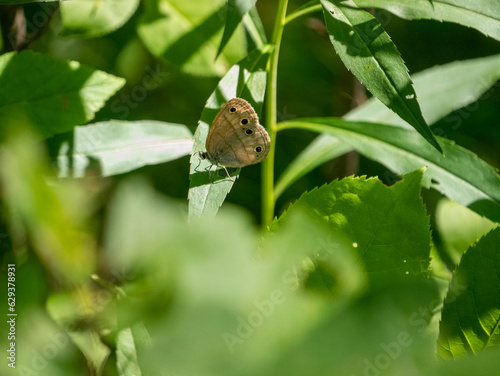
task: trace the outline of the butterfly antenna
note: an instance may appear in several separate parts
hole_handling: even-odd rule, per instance
[[[197,153],[201,153],[201,150],[203,150],[195,141],[188,136],[184,136],[188,139],[193,142],[193,144],[197,146],[200,151],[195,151],[197,152],[193,153],[193,155]]]

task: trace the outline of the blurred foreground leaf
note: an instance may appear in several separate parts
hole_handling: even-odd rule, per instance
[[[88,278],[94,270],[96,261],[95,246],[85,228],[88,217],[92,214],[93,206],[82,186],[69,182],[59,183],[48,168],[47,157],[32,137],[23,132],[19,132],[7,140],[6,144],[0,149],[0,177],[4,201],[21,219],[28,232],[32,245],[38,256],[52,276],[62,285],[72,285]]]
[[[467,355],[477,354],[494,347],[500,348],[500,293],[498,276],[500,275],[500,254],[497,249],[500,242],[500,229],[496,228],[484,237],[464,254],[453,276],[443,308],[438,343],[438,356],[447,359],[455,359]]]
[[[82,65],[75,61],[61,61],[45,55],[26,50],[20,53],[8,53],[0,56],[0,136],[9,128],[17,129],[19,122],[31,124],[33,128],[41,137],[46,138],[56,134],[70,131],[77,125],[85,124],[94,118],[95,113],[99,110],[110,97],[124,85],[125,80]]]
[[[151,335],[152,347],[137,349],[143,374],[155,374],[162,370],[181,375],[219,375],[270,374],[266,369],[270,361],[275,362],[285,349],[293,349],[303,336],[359,295],[363,290],[365,280],[351,244],[339,233],[330,231],[324,226],[312,223],[308,217],[298,212],[288,218],[277,231],[262,238],[245,214],[232,208],[221,210],[217,216],[190,223],[178,220],[181,213],[179,206],[161,197],[146,186],[136,181],[131,181],[121,187],[108,212],[108,230],[105,237],[107,257],[117,269],[125,268],[129,282],[123,285],[128,300],[119,311],[120,322],[128,324],[142,320]],[[300,293],[300,287],[307,269],[303,263],[318,257],[336,278],[335,294]]]
[[[113,120],[105,122],[95,123],[87,126],[75,127],[73,134],[73,141],[69,143],[63,143],[59,150],[58,161],[59,177],[84,177],[87,168],[92,167],[92,163],[96,163],[101,176],[108,176],[128,172],[147,165],[162,163],[174,160],[188,154],[192,148],[192,141],[185,137],[193,137],[186,125],[149,121],[143,121],[131,122]]]

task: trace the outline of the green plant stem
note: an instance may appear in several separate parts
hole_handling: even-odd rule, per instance
[[[285,24],[287,24],[292,21],[299,17],[316,12],[323,10],[322,9],[322,5],[320,4],[314,4],[316,5],[309,6],[298,10],[292,13],[288,16],[287,16],[285,20]]]
[[[263,161],[262,172],[262,222],[265,227],[270,226],[274,216],[275,199],[274,192],[274,162],[277,126],[277,89],[277,73],[279,53],[283,30],[285,23],[288,0],[280,0],[279,2],[271,43],[275,47],[269,58],[267,69],[266,108],[266,127],[270,137],[270,150],[267,158]]]

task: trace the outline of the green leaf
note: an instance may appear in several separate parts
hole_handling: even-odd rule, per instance
[[[117,347],[116,351],[117,363],[117,367],[119,376],[141,376],[142,374],[138,363],[136,346],[135,345],[133,333],[131,328],[124,328],[118,333],[117,340]]]
[[[53,2],[60,1],[58,0],[0,0],[0,5],[19,4],[34,3]]]
[[[9,128],[17,128],[20,123],[31,124],[41,137],[46,138],[56,134],[70,131],[77,125],[84,124],[93,119],[95,114],[113,94],[117,92],[124,84],[125,80],[82,65],[75,61],[61,61],[45,55],[26,50],[19,54],[9,53],[0,56],[0,123],[2,128],[0,134]],[[50,77],[49,83],[46,77]]]
[[[138,35],[149,50],[157,57],[162,57],[171,63],[179,67],[186,73],[209,76],[222,76],[232,64],[243,58],[246,54],[244,36],[242,32],[232,38],[228,46],[219,58],[215,60],[221,36],[224,17],[224,0],[199,0],[195,2],[182,0],[146,0],[144,12],[140,18],[137,28]]]
[[[217,52],[217,56],[219,55],[227,44],[230,39],[235,31],[242,21],[244,16],[254,7],[257,0],[228,0],[226,7],[226,21],[223,35]]]
[[[485,218],[480,216],[466,207],[448,199],[441,199],[437,204],[435,217],[437,229],[439,231],[440,239],[444,247],[446,252],[451,258],[455,265],[457,265],[462,255],[470,246],[478,241],[483,236],[490,231],[499,225]]]
[[[71,286],[89,278],[90,274],[95,270],[96,256],[95,245],[89,240],[89,236],[83,229],[87,219],[92,213],[94,206],[89,200],[88,193],[82,185],[58,182],[49,166],[48,159],[33,136],[18,130],[15,134],[11,135],[0,150],[0,179],[2,183],[2,201],[18,216],[27,230],[31,245],[41,262],[60,286]]]
[[[89,370],[93,374],[98,375],[102,374],[102,370],[107,359],[110,353],[110,349],[102,341],[95,329],[91,328],[89,316],[89,312],[99,307],[91,306],[97,301],[90,299],[89,289],[81,285],[71,293],[59,293],[49,296],[46,303],[47,311],[52,319],[64,330],[71,340],[80,350],[86,358]],[[82,307],[92,307],[83,310]]]
[[[122,26],[129,20],[136,10],[140,0],[95,0],[91,1],[87,0],[72,0],[70,1],[62,1],[60,4],[63,28],[61,32],[62,36],[77,36],[89,38],[96,37],[111,33]]]
[[[452,199],[468,207],[481,215],[485,216],[494,221],[500,222],[500,177],[494,168],[469,151],[444,138],[439,138],[445,152],[445,157],[430,147],[424,140],[411,130],[385,124],[349,122],[336,118],[313,118],[309,119],[296,119],[279,124],[280,130],[296,128],[329,134],[344,142],[368,158],[383,164],[392,171],[402,174],[427,166],[427,170],[422,181],[422,185],[427,188],[432,187]]]
[[[476,29],[488,36],[500,40],[500,8],[498,2],[487,0],[478,0],[474,1],[462,0],[387,0],[354,0],[359,7],[372,7],[385,9],[403,18],[411,20],[416,19],[432,19],[440,22],[444,21],[457,23],[469,27]]]
[[[500,275],[500,254],[497,249],[500,242],[500,228],[497,228],[484,237],[464,254],[458,268],[455,270],[443,308],[438,341],[438,355],[444,359],[459,358],[468,354],[477,354],[484,351],[489,347],[500,347],[500,293],[498,276]]]
[[[222,106],[230,99],[237,97],[245,98],[252,104],[256,112],[260,114],[264,98],[267,74],[264,70],[270,48],[261,51],[257,50],[237,65],[233,66],[221,80],[209,99],[202,113],[201,118],[194,136],[195,145],[191,156],[189,201],[189,219],[194,220],[206,215],[211,216],[215,215],[222,204],[233,183],[225,173],[220,177],[211,172],[212,164],[207,160],[201,160],[198,153],[205,150],[204,146],[210,125]],[[233,179],[237,178],[236,174]]]
[[[345,1],[340,5],[326,0],[322,0],[327,29],[330,35],[330,39],[341,59],[346,66],[367,88],[375,96],[383,103],[411,125],[432,145],[439,151],[442,151],[433,134],[423,118],[408,71],[396,47],[377,19],[367,12],[356,7],[352,0]]]
[[[109,176],[131,171],[144,166],[168,162],[189,154],[192,148],[191,133],[185,125],[159,122],[155,121],[143,121],[131,122],[113,120],[105,122],[96,123],[86,126],[81,126],[74,129],[72,142],[66,142],[61,145],[57,161],[60,177],[84,177],[87,168],[91,167],[92,163],[97,163],[100,175]]]
[[[500,78],[500,54],[492,56],[453,62],[445,65],[433,67],[412,76],[423,115],[428,124],[432,124],[445,117],[454,111],[470,104],[481,98]],[[344,116],[345,120],[366,121],[397,125],[409,128],[407,123],[391,111],[375,98],[371,98],[362,105],[351,111]],[[449,121],[462,122],[454,117]],[[461,80],[455,79],[459,76]]]
[[[329,317],[335,316],[335,311],[359,296],[363,290],[365,277],[357,263],[354,250],[349,242],[337,232],[329,231],[327,227],[315,224],[303,213],[295,213],[273,233],[262,236],[244,212],[232,207],[223,210],[214,218],[202,218],[194,224],[180,220],[179,207],[138,181],[130,181],[120,187],[109,210],[105,252],[116,268],[124,268],[134,276],[133,285],[145,287],[134,295],[128,286],[124,286],[133,308],[131,313],[140,312],[135,319],[143,321],[155,345],[139,351],[143,374],[159,374],[161,369],[179,375],[240,375],[244,369],[247,374],[272,375],[277,373],[264,370],[289,349],[294,349],[303,336]],[[320,258],[338,280],[333,295],[306,293],[299,288],[304,263]],[[151,312],[163,301],[171,302],[160,316]],[[155,295],[162,289],[166,290],[164,296]],[[142,307],[154,308],[145,311]]]
[[[326,223],[334,230],[340,230],[346,233],[356,248],[364,264],[371,283],[376,286],[406,281],[428,275],[431,236],[429,229],[430,224],[420,194],[420,182],[422,178],[422,169],[407,175],[399,182],[390,187],[384,186],[378,179],[365,177],[347,178],[324,185],[302,195],[299,200],[290,206],[286,213],[279,218],[278,222],[286,220],[288,215],[296,210],[305,210],[314,215],[315,222]]]
[[[430,125],[450,114],[451,112],[476,101],[500,78],[500,55],[495,55],[490,57],[467,60],[448,64],[431,68],[412,76],[424,117]],[[338,147],[338,156],[352,149],[329,134],[322,134],[316,139],[294,159],[280,177],[276,185],[277,194],[280,194],[295,181],[321,164],[327,161],[328,154],[335,156]],[[343,116],[345,120],[375,122],[397,125],[409,128],[408,124],[374,97]],[[462,118],[458,115],[449,118],[456,126],[460,126]],[[455,80],[459,76],[462,80]]]

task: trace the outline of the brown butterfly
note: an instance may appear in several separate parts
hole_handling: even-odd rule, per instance
[[[206,152],[199,153],[202,159],[207,159],[214,165],[222,165],[229,177],[226,167],[243,167],[249,165],[258,163],[265,159],[269,151],[270,145],[270,139],[268,133],[260,124],[256,113],[252,106],[245,100],[240,98],[233,98],[226,103],[221,109],[215,118],[209,131],[206,141]]]

